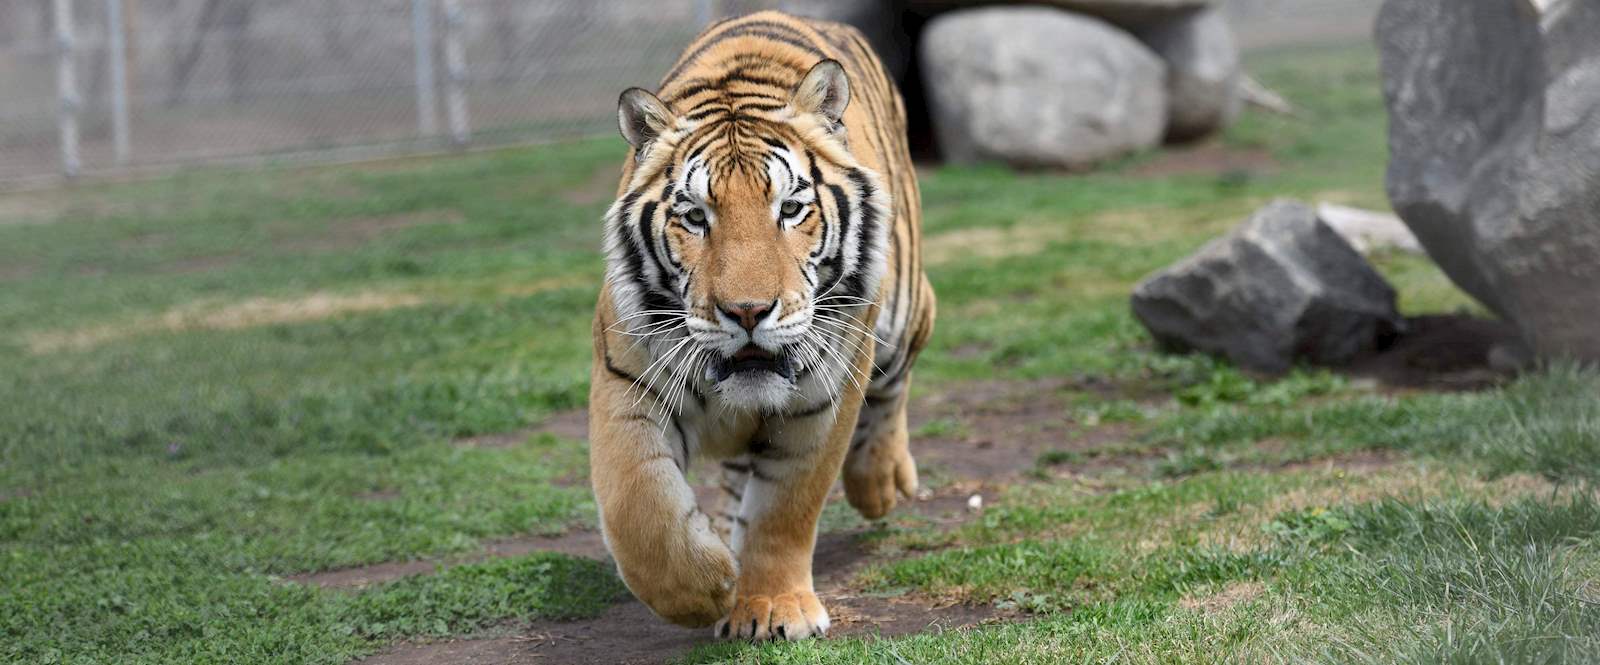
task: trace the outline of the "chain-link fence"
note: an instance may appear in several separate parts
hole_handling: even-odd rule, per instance
[[[355,156],[437,148],[453,143],[490,144],[507,141],[547,140],[611,129],[615,94],[624,86],[652,83],[709,16],[708,0],[343,0],[0,0],[0,149],[0,180],[235,159]]]
[[[615,94],[627,86],[652,84],[700,27],[720,13],[787,4],[782,0],[0,0],[0,181],[200,163],[273,159],[365,157],[446,147],[549,140],[613,131]],[[1377,0],[1229,0],[1230,20],[1260,23],[1240,31],[1245,44],[1304,40],[1303,30],[1363,29]]]

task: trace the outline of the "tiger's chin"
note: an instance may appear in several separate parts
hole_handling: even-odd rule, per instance
[[[786,355],[771,353],[752,344],[731,355],[707,366],[707,378],[714,382],[716,392],[723,401],[734,408],[753,410],[776,410],[787,404],[796,389],[796,367],[792,359]]]

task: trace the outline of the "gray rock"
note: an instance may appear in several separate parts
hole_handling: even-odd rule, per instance
[[[1212,0],[1035,0],[1032,4],[1050,5],[1066,10],[1099,18],[1125,28],[1134,29],[1152,25],[1174,16],[1215,4]],[[1004,4],[1019,4],[1014,0],[909,0],[910,8],[925,13],[969,7]]]
[[[1423,254],[1424,250],[1414,235],[1401,219],[1392,214],[1323,202],[1317,205],[1317,217],[1338,233],[1356,250],[1365,255],[1380,251],[1393,250],[1411,254]]]
[[[1211,8],[1174,15],[1138,31],[1135,35],[1164,60],[1167,66],[1168,120],[1166,135],[1167,141],[1188,141],[1205,136],[1224,128],[1236,118],[1242,106],[1241,81],[1242,72],[1238,45],[1231,30],[1219,11]]]
[[[1265,372],[1285,372],[1298,359],[1324,364],[1343,364],[1399,331],[1405,325],[1396,308],[1396,293],[1358,252],[1319,219],[1309,205],[1284,199],[1265,206],[1227,236],[1213,241],[1190,257],[1143,280],[1132,295],[1133,313],[1165,349],[1176,351],[1197,350],[1224,356],[1242,367]]]
[[[925,30],[921,46],[921,65],[940,148],[945,158],[954,162],[998,161],[1021,167],[1081,167],[1159,143],[1166,124],[1165,67],[1155,55],[1129,35],[1101,21],[1046,7],[1010,7],[963,10],[939,16]]]
[[[1433,258],[1458,285],[1517,326],[1527,346],[1543,358],[1570,356],[1600,363],[1600,38],[1600,3],[1589,0],[1391,0],[1383,7],[1376,29],[1390,119],[1388,189],[1393,206]]]

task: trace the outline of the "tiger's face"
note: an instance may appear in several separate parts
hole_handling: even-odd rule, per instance
[[[687,383],[707,388],[733,407],[773,410],[821,390],[837,390],[847,378],[851,359],[870,336],[861,313],[874,302],[881,273],[888,197],[875,174],[857,164],[848,151],[841,117],[849,94],[841,67],[827,60],[809,73],[781,109],[677,114],[648,92],[635,89],[623,94],[621,116],[624,134],[635,147],[636,163],[623,194],[608,214],[608,282],[623,325],[652,350],[652,373],[665,376],[668,384]]]

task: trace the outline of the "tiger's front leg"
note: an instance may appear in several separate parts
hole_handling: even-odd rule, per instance
[[[629,382],[597,363],[592,379],[590,414],[591,473],[604,539],[628,588],[658,615],[676,624],[693,627],[707,626],[726,615],[732,605],[737,567],[731,551],[714,531],[709,519],[698,507],[683,474],[685,446],[671,439],[678,434],[660,426],[656,419],[668,416],[651,414],[638,401]]]
[[[829,626],[829,615],[814,592],[812,570],[817,522],[834,478],[838,475],[848,443],[848,429],[842,438],[829,435],[821,441],[795,442],[780,436],[752,443],[751,452],[735,463],[748,469],[739,512],[733,523],[731,542],[738,554],[739,572],[732,611],[716,628],[717,637],[761,640],[774,639],[796,640],[824,634]]]
[[[797,640],[825,634],[830,625],[829,614],[814,593],[812,566],[818,520],[829,492],[842,467],[860,404],[860,392],[847,390],[837,408],[803,419],[782,421],[759,432],[747,455],[729,464],[744,468],[746,477],[738,515],[733,522],[731,543],[738,555],[739,572],[733,609],[716,628],[718,638]],[[865,365],[855,368],[865,376]]]

